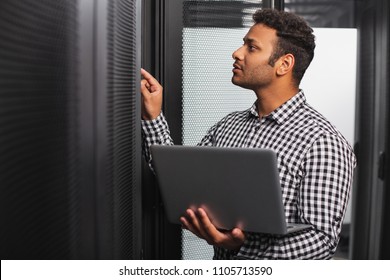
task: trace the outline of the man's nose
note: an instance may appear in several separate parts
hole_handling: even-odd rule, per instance
[[[241,47],[239,48],[232,53],[232,58],[235,60],[241,60],[242,58],[242,51],[241,53],[242,47]]]

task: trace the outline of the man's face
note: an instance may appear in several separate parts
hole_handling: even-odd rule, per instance
[[[244,44],[231,55],[235,61],[233,71],[232,83],[247,89],[256,90],[266,87],[273,81],[275,74],[274,67],[269,65],[269,59],[273,51],[277,39],[276,30],[272,29],[261,24],[255,24],[250,29],[244,38]]]

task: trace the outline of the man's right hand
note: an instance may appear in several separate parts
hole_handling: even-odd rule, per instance
[[[142,107],[142,119],[147,120],[152,120],[156,118],[160,115],[162,106],[162,98],[163,88],[157,80],[149,73],[145,70],[141,68],[141,73],[143,77],[141,81]]]
[[[230,230],[226,230],[222,231],[216,228],[214,224],[212,223],[205,210],[200,208],[195,211],[191,209],[187,209],[185,215],[180,218],[183,228],[184,228],[190,231],[200,238],[206,240],[208,244],[234,251],[239,251],[241,247],[245,241],[245,233],[241,229],[237,228]]]

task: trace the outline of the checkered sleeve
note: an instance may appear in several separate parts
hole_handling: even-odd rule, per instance
[[[309,239],[299,243],[303,247],[302,254],[309,257],[324,258],[329,258],[335,253],[337,245],[339,241],[339,237],[351,190],[353,175],[353,171],[356,165],[356,161],[355,156],[351,148],[344,138],[336,134],[326,134],[319,138],[314,144],[307,154],[304,161],[301,166],[303,174],[303,179],[300,187],[299,198],[299,215],[301,220],[314,226],[312,241]]]
[[[302,177],[300,185],[291,187],[299,187],[297,202],[298,219],[313,226],[312,229],[282,237],[257,234],[248,234],[245,243],[237,254],[232,254],[219,248],[215,248],[215,259],[224,258],[277,259],[330,259],[335,251],[339,240],[339,236],[350,192],[354,168],[356,164],[356,160],[352,150],[345,140],[337,135],[322,135],[312,146],[305,156],[300,166]]]
[[[209,129],[206,134],[197,145],[200,146],[214,146],[214,136],[216,128],[219,126],[220,122],[218,122],[210,128]]]
[[[143,154],[145,158],[152,170],[153,170],[152,163],[152,159],[150,151],[150,145],[173,145],[173,141],[170,135],[169,127],[167,122],[162,112],[157,118],[153,120],[143,120],[141,121],[143,144],[142,151],[143,149]]]

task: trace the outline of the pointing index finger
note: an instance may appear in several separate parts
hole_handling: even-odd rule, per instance
[[[153,86],[154,85],[159,85],[158,81],[148,72],[145,69],[141,68],[141,72],[142,76],[146,79],[149,84],[149,85]]]

